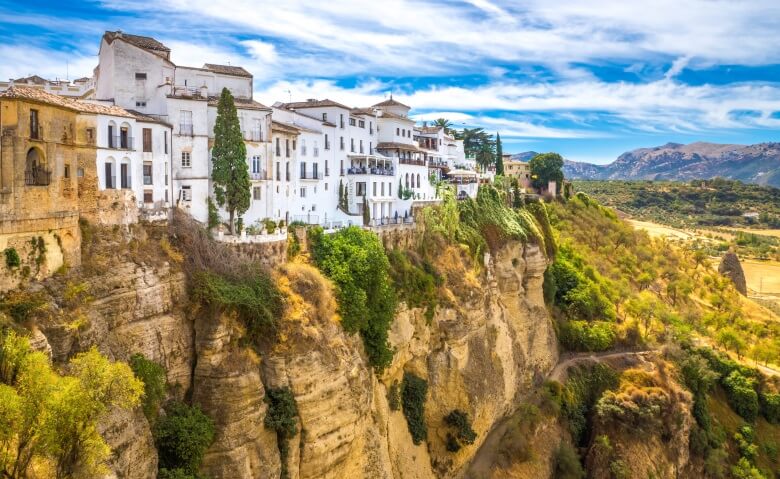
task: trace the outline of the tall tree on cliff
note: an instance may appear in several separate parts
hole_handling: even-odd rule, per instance
[[[217,115],[214,131],[215,137],[212,153],[212,177],[217,203],[229,212],[229,229],[232,234],[235,228],[234,219],[248,210],[251,199],[250,191],[251,187],[248,164],[246,160],[246,148],[242,135],[233,96],[227,88],[223,88],[218,104]]]
[[[564,163],[563,157],[556,153],[546,153],[536,155],[529,161],[529,165],[533,186],[538,189],[542,189],[548,186],[549,181],[556,181],[556,187],[560,191],[564,177],[562,170]]]
[[[496,155],[495,159],[496,169],[496,175],[504,176],[503,152],[502,145],[499,133],[497,131],[496,138]]]

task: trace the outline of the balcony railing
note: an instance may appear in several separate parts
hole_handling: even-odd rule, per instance
[[[118,135],[114,136],[109,136],[109,143],[108,147],[114,149],[133,149],[133,137],[129,136]]]
[[[376,227],[383,226],[393,225],[412,224],[414,223],[413,216],[399,217],[391,217],[379,218],[371,219],[370,226]]]
[[[363,167],[352,167],[347,169],[347,174],[362,175],[367,174],[389,176],[394,176],[394,168],[383,168],[373,167],[369,168]]]
[[[179,129],[179,133],[180,135],[184,135],[193,136],[194,132],[193,125],[191,124],[180,124]]]
[[[323,178],[322,173],[318,171],[317,172],[311,171],[302,171],[300,174],[300,179],[305,180],[318,180]]]
[[[444,161],[433,160],[429,160],[428,166],[432,168],[448,168],[448,164]]]
[[[33,168],[25,171],[25,186],[49,186],[51,179],[51,171],[43,168]]]
[[[424,160],[419,159],[399,158],[399,163],[407,165],[410,165],[425,166],[426,164]]]
[[[258,172],[251,172],[250,175],[250,179],[256,181],[266,180],[270,180],[270,176],[269,176],[267,171],[266,170],[262,170]]]

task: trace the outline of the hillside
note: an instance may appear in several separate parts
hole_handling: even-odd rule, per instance
[[[720,144],[701,142],[686,144],[670,143],[652,148],[642,148],[623,153],[612,163],[605,165],[597,165],[567,161],[564,167],[566,177],[576,179],[625,179],[680,180],[703,179],[721,177],[764,185],[780,186],[780,143],[765,143],[753,145]]]

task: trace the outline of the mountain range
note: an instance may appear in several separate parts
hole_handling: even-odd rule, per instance
[[[622,154],[613,163],[601,165],[565,160],[564,175],[572,179],[624,179],[647,180],[679,180],[706,179],[717,177],[739,180],[743,182],[780,187],[780,143],[764,143],[752,145],[722,144],[698,142],[689,144],[669,143],[662,146],[636,149]],[[512,156],[525,161],[533,156],[535,152],[526,152]]]

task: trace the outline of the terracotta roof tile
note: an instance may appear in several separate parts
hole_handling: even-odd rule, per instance
[[[107,30],[104,34],[104,38],[110,43],[117,39],[123,40],[137,47],[147,50],[159,52],[169,53],[170,49],[160,42],[151,37],[130,34],[119,31],[112,32]]]
[[[261,110],[270,110],[272,109],[252,99],[236,97],[234,97],[234,101],[236,108],[240,109]],[[217,106],[219,102],[219,96],[209,96],[208,101],[208,106]]]
[[[23,86],[15,85],[0,94],[0,99],[18,99],[53,105],[83,113],[112,115],[114,116],[133,117],[132,114],[120,107],[103,105],[85,102],[47,92],[41,89]]]
[[[216,73],[229,75],[236,76],[247,77],[251,78],[252,74],[250,73],[242,67],[238,66],[222,65],[206,63],[203,67],[203,69]]]
[[[284,103],[282,106],[287,109],[309,108],[322,107],[337,107],[342,108],[348,110],[352,109],[342,104],[329,99],[318,100],[314,99],[311,99],[301,102]]]
[[[391,95],[391,98],[382,102],[372,105],[375,107],[397,106],[400,106],[408,109],[412,108],[395,100],[394,100]]]

